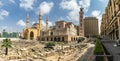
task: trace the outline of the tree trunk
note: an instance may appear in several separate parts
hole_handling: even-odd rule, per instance
[[[8,55],[8,48],[6,47],[5,55]]]

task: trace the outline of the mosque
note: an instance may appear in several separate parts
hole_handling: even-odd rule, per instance
[[[72,41],[76,40],[80,37],[84,37],[84,18],[83,20],[84,13],[83,8],[80,8],[79,17],[79,25],[75,25],[71,22],[67,22],[63,20],[62,20],[55,22],[55,25],[50,27],[48,27],[48,21],[49,21],[47,16],[46,18],[46,29],[43,29],[42,20],[43,22],[41,12],[39,12],[39,14],[38,23],[34,23],[31,28],[30,26],[29,28],[29,17],[27,14],[26,19],[26,28],[24,28],[22,34],[23,34],[23,38],[30,40],[34,40],[47,41]]]

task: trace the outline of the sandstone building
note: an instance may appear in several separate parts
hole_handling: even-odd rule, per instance
[[[63,20],[62,20],[55,22],[55,25],[50,27],[48,27],[48,21],[49,21],[47,16],[46,18],[46,27],[44,30],[42,24],[43,19],[42,21],[42,16],[40,12],[39,15],[38,23],[34,23],[32,27],[29,27],[29,16],[26,17],[26,27],[27,28],[23,29],[23,38],[28,39],[34,40],[49,41],[72,41],[76,40],[80,37],[84,37],[85,35],[84,20],[84,13],[83,8],[80,8],[79,17],[79,25],[75,25],[71,22],[67,22]]]
[[[84,20],[84,28],[85,32],[84,30],[85,34],[86,37],[90,37],[99,35],[98,28],[98,19],[95,17],[85,17]]]
[[[120,39],[120,0],[109,0],[107,7],[105,8],[105,12],[102,16],[101,30],[101,36],[104,38],[113,40]]]
[[[33,39],[35,40],[39,38],[37,37],[40,37],[40,32],[42,29],[42,17],[41,13],[39,13],[39,17],[38,22],[40,23],[34,23],[30,29],[29,26],[29,16],[27,14],[26,21],[26,27],[27,28],[23,29],[23,33],[21,34],[23,34],[23,38],[28,39],[34,40]]]
[[[76,40],[80,37],[84,37],[84,24],[83,26],[84,22],[83,17],[84,15],[83,8],[80,8],[80,13],[79,11],[80,16],[80,20],[78,21],[81,21],[79,25],[75,25],[71,22],[66,22],[63,20],[57,21],[55,24],[55,26],[50,26],[52,27],[48,28],[48,19],[46,16],[46,29],[41,28],[43,27],[42,24],[42,17],[41,13],[39,13],[39,17],[38,22],[40,23],[34,23],[32,27],[29,27],[29,16],[26,17],[26,27],[27,28],[23,29],[23,38],[28,39],[35,40],[50,41],[72,41]]]

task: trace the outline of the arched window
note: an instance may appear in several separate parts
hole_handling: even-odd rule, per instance
[[[51,35],[53,35],[53,32],[51,32]]]

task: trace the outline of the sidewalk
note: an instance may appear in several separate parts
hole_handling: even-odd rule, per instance
[[[93,50],[94,46],[91,46],[83,56],[76,61],[89,61],[91,55]]]
[[[101,40],[101,41],[110,54],[113,55],[113,60],[116,61],[120,61],[120,46],[116,47],[113,45],[115,45],[115,41],[105,40]]]

